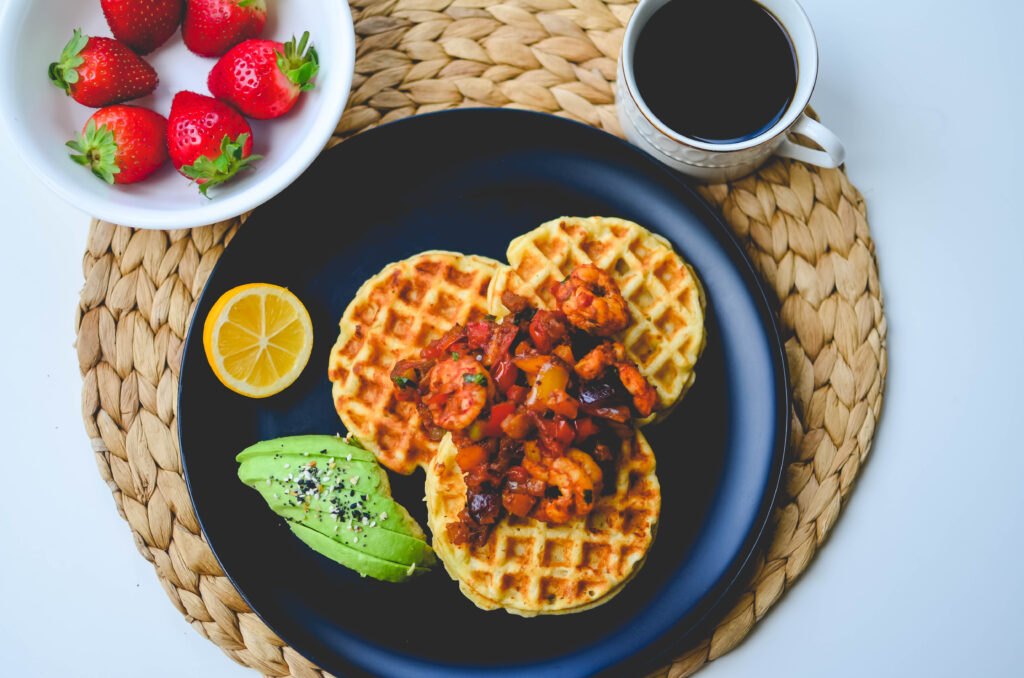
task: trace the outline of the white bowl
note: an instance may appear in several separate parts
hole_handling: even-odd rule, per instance
[[[354,67],[354,33],[348,4],[337,0],[268,0],[268,21],[262,37],[284,42],[308,29],[321,61],[315,88],[303,94],[293,110],[276,120],[249,121],[253,130],[254,152],[264,156],[253,170],[209,191],[212,199],[207,199],[169,163],[143,183],[110,186],[70,160],[65,142],[73,138],[96,109],[80,105],[49,81],[46,67],[56,59],[76,28],[91,36],[111,36],[98,0],[7,0],[0,16],[0,111],[8,133],[23,160],[52,190],[81,210],[112,223],[149,228],[181,228],[213,223],[242,214],[271,198],[297,178],[319,154],[336,127],[348,97]],[[174,94],[185,89],[208,95],[206,79],[217,58],[201,58],[186,49],[179,30],[165,44],[144,57],[158,72],[160,83],[152,95],[124,103],[148,107],[167,117]]]

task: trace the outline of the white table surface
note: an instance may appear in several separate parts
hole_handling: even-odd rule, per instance
[[[1024,100],[1024,4],[1011,0],[962,1],[804,0],[821,44],[821,76],[812,102],[825,122],[847,143],[849,176],[865,196],[880,262],[889,326],[889,370],[883,413],[871,456],[838,523],[805,574],[738,648],[702,671],[701,676],[1024,676],[1022,549],[1024,449],[1014,423],[1024,418],[1024,332],[1021,273],[1024,264],[1024,223],[1020,198]],[[9,494],[0,509],[0,674],[11,676],[84,677],[252,676],[192,630],[166,598],[151,566],[139,556],[100,476],[80,421],[80,379],[72,331],[88,217],[50,194],[16,159],[10,140],[0,135],[0,193],[5,214],[0,264],[0,288],[6,292],[0,343],[6,361],[0,403]]]

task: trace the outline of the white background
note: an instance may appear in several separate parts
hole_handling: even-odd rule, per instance
[[[1024,416],[1024,330],[1021,275],[1024,253],[1020,173],[1024,116],[1024,4],[1013,1],[804,0],[821,46],[820,78],[812,104],[848,148],[848,174],[866,198],[879,258],[889,326],[889,372],[884,408],[873,451],[832,534],[806,572],[739,648],[713,663],[700,676],[1007,676],[1024,674],[1020,522],[1024,514],[1024,449],[1015,426]],[[89,218],[53,197],[17,160],[9,139],[0,136],[0,198],[5,216],[0,256],[2,388],[0,398],[6,491],[0,514],[0,645],[4,675],[59,677],[253,676],[196,633],[168,601],[150,565],[139,556],[98,472],[80,419],[80,382],[72,329]]]

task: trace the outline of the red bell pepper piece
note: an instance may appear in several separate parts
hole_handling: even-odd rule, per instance
[[[484,430],[484,437],[499,437],[503,435],[503,431],[500,425],[505,418],[512,414],[516,407],[515,403],[509,402],[503,402],[492,406],[490,416],[487,425]]]
[[[574,443],[579,443],[596,434],[601,430],[599,428],[590,417],[583,417],[575,421],[576,434],[574,439]]]
[[[537,349],[543,353],[549,353],[557,342],[568,337],[568,327],[563,313],[559,311],[538,310],[530,322],[529,333]]]
[[[575,437],[575,429],[570,421],[559,415],[554,418],[554,439],[564,447],[570,445],[573,441]]]
[[[467,336],[469,345],[478,349],[482,349],[487,346],[491,332],[491,324],[485,321],[470,322],[467,326]]]
[[[440,338],[421,350],[421,358],[426,359],[435,359],[441,357],[452,345],[465,336],[465,328],[458,324],[453,327]]]
[[[521,404],[525,402],[529,394],[530,390],[528,387],[513,385],[506,390],[506,395],[509,401],[517,404]]]
[[[508,357],[496,363],[492,370],[492,377],[497,387],[502,393],[506,393],[515,383],[518,376],[519,370]]]

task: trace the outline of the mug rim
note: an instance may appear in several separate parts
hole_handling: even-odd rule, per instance
[[[688,137],[673,130],[656,116],[639,94],[633,73],[633,54],[638,33],[648,22],[650,15],[642,23],[635,20],[641,10],[652,5],[657,5],[651,12],[655,12],[672,0],[641,0],[632,14],[625,31],[619,57],[620,75],[624,80],[624,89],[639,111],[655,129],[677,142],[700,150],[715,152],[725,152],[751,149],[771,141],[784,134],[795,124],[808,105],[816,84],[818,67],[818,45],[812,24],[804,9],[797,0],[752,0],[770,12],[788,34],[797,62],[797,81],[793,99],[783,115],[772,127],[753,137],[732,143],[711,143]],[[777,13],[768,6],[771,2],[792,4],[810,38],[811,51],[801,59],[801,52],[793,38],[791,28],[779,18]],[[810,83],[802,97],[796,98],[795,93],[800,90],[800,83],[808,78]]]

